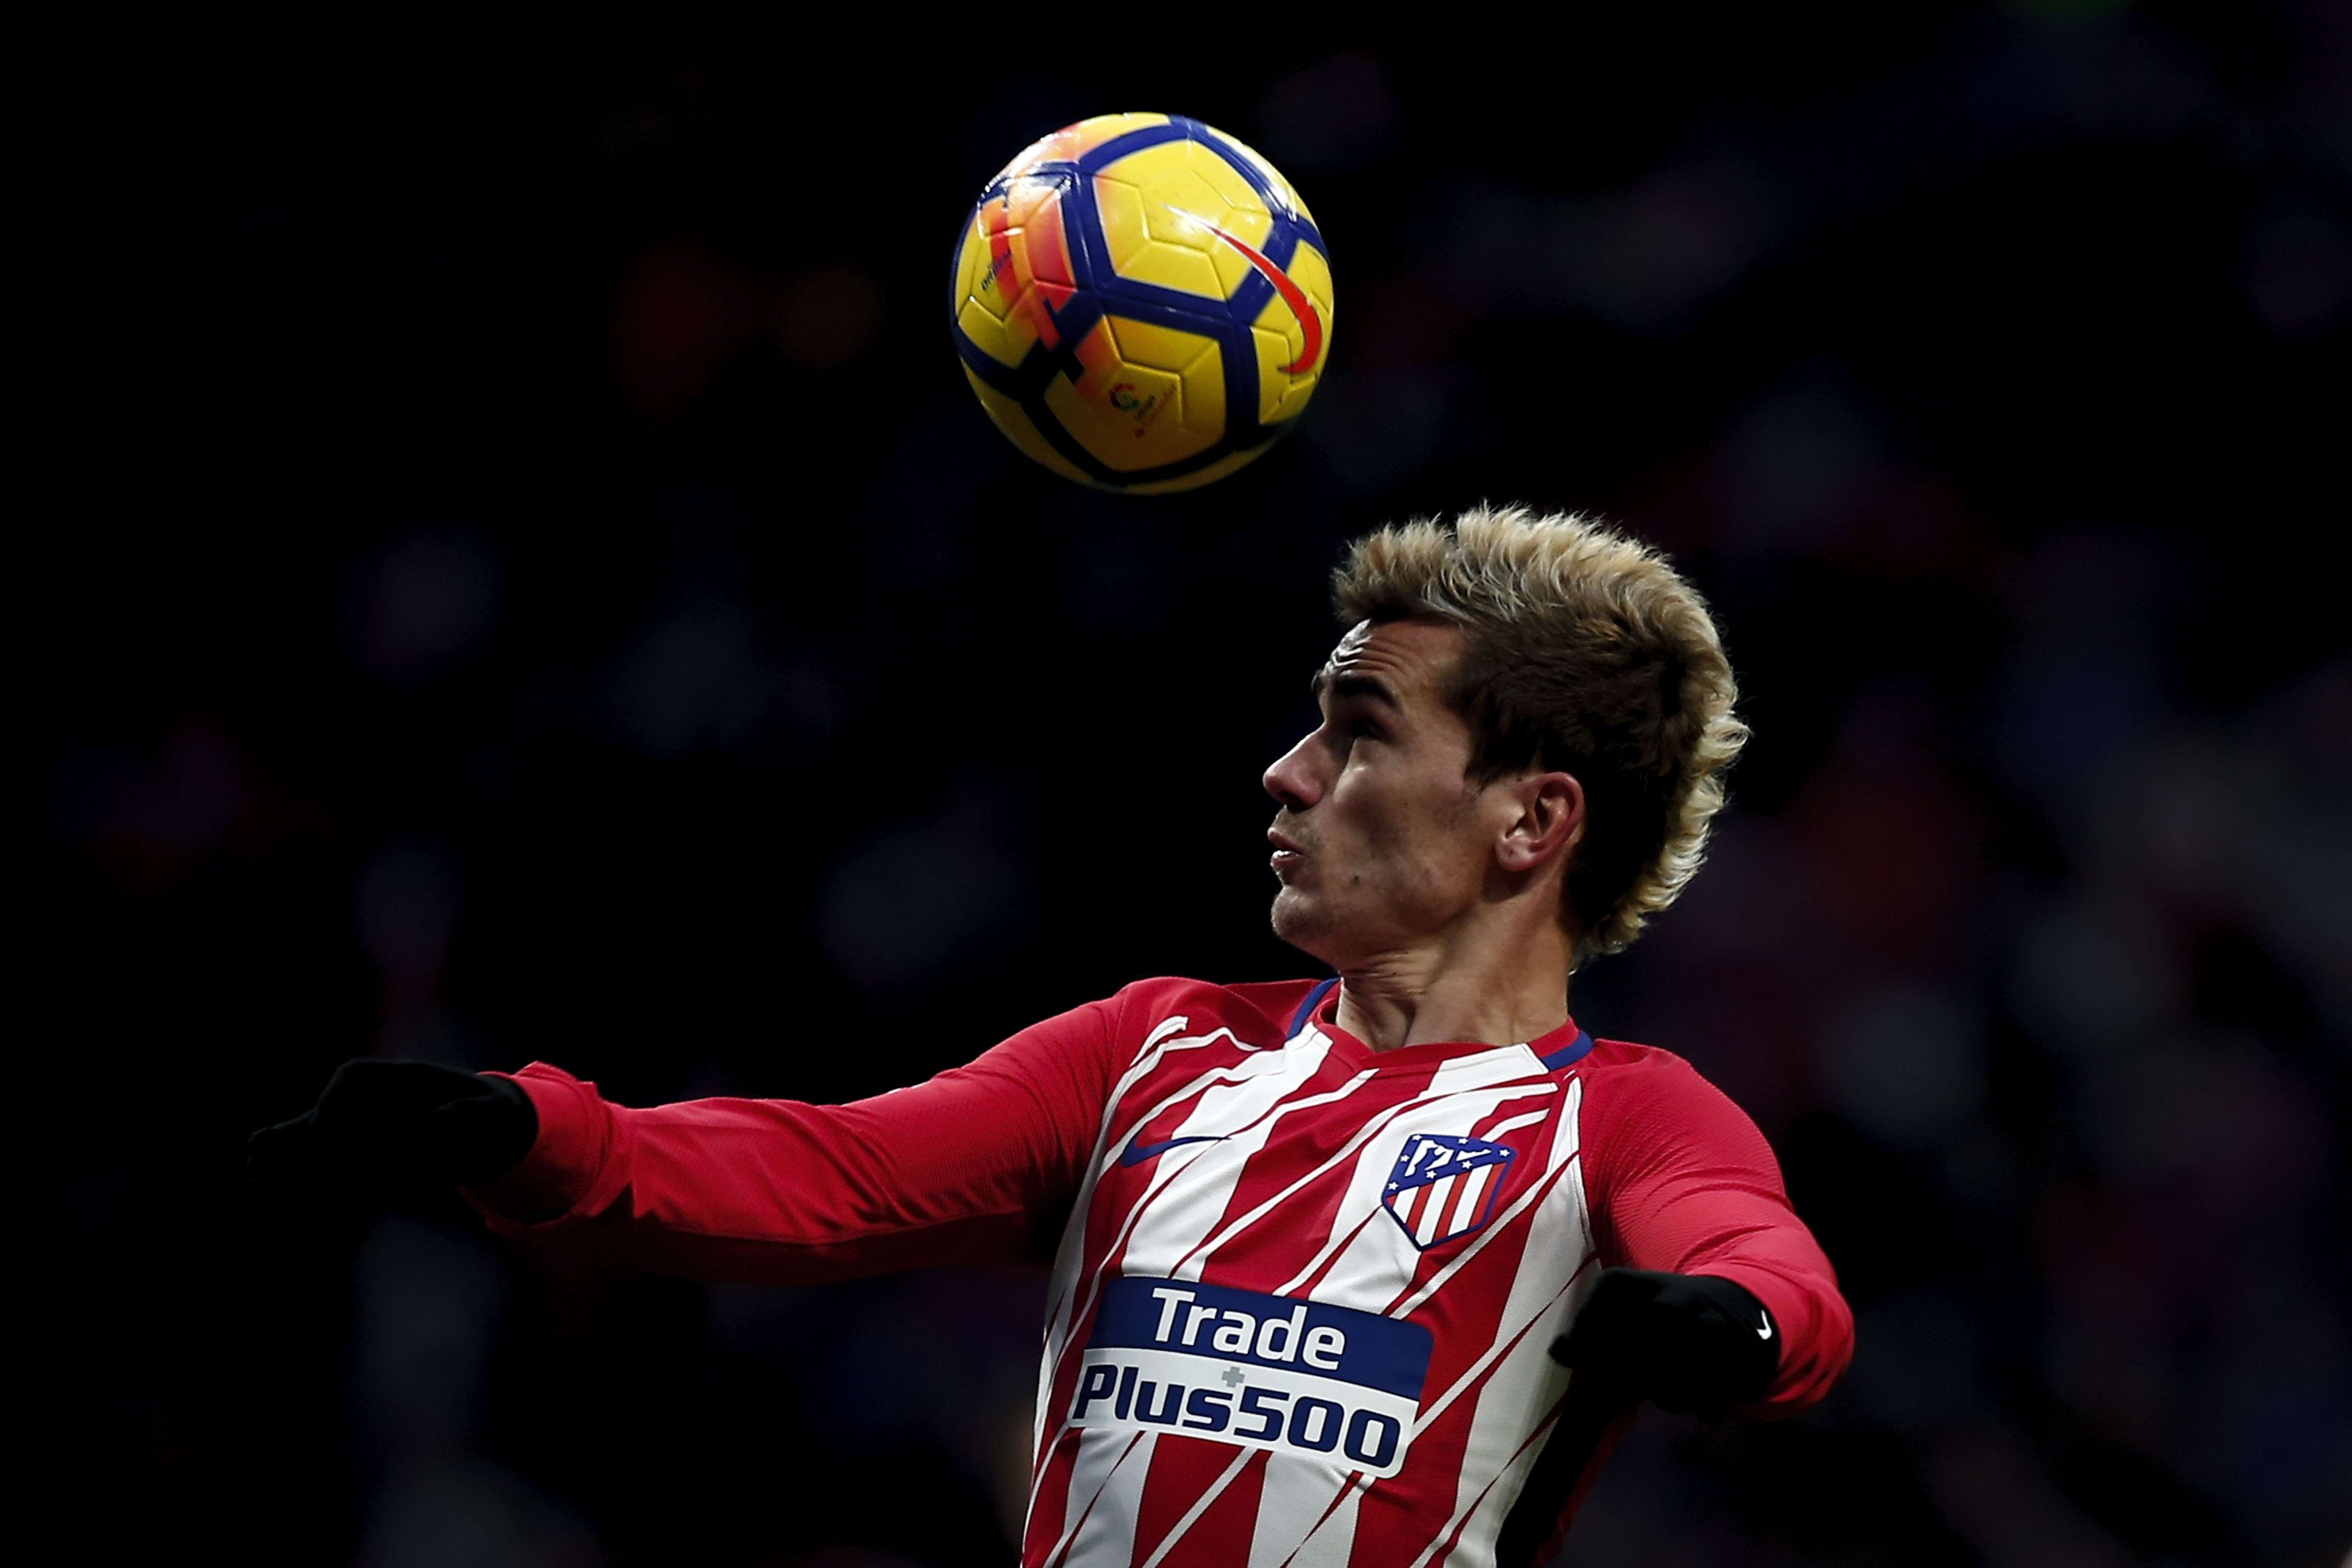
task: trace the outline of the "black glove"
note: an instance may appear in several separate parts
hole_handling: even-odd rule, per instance
[[[527,1094],[511,1081],[478,1075],[425,1061],[356,1060],[340,1065],[311,1110],[294,1119],[254,1132],[248,1143],[248,1176],[256,1182],[282,1192],[330,1190],[356,1195],[381,1196],[482,1183],[512,1169],[528,1154],[538,1134],[538,1116]]]
[[[1648,1398],[1668,1411],[1692,1413],[1709,1422],[1721,1421],[1732,1407],[1763,1396],[1778,1372],[1780,1345],[1778,1327],[1755,1296],[1725,1278],[1612,1268],[1602,1272],[1569,1331],[1549,1347],[1554,1359],[1591,1379],[1620,1403],[1630,1404]]]

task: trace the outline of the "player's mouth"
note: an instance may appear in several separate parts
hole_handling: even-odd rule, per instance
[[[1269,861],[1272,869],[1279,875],[1304,862],[1307,852],[1304,847],[1277,830],[1269,829],[1267,837],[1274,849]]]

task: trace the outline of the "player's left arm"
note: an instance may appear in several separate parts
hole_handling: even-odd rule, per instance
[[[1612,1370],[1634,1395],[1713,1416],[1732,1406],[1763,1416],[1791,1414],[1823,1398],[1852,1359],[1853,1322],[1829,1260],[1789,1201],[1777,1161],[1762,1134],[1739,1108],[1680,1059],[1663,1052],[1647,1052],[1588,1080],[1581,1143],[1586,1186],[1603,1275],[1556,1352],[1571,1365]]]

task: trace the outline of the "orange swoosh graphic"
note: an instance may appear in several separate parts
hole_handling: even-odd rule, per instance
[[[1297,374],[1314,365],[1322,350],[1325,329],[1319,315],[1302,288],[1266,256],[1244,241],[1203,220],[1194,219],[1245,258],[1268,281],[1302,325],[1304,335],[1303,353],[1292,363],[1280,368],[1286,374]]]

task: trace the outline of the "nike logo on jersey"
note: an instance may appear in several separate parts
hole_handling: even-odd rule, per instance
[[[1178,1137],[1152,1144],[1131,1143],[1120,1156],[1118,1164],[1123,1167],[1131,1167],[1178,1145],[1205,1142],[1223,1141],[1223,1135],[1193,1135]]]
[[[1773,1337],[1773,1327],[1768,1313],[1762,1317],[1761,1324],[1757,1330],[1759,1339],[1769,1341]]]

